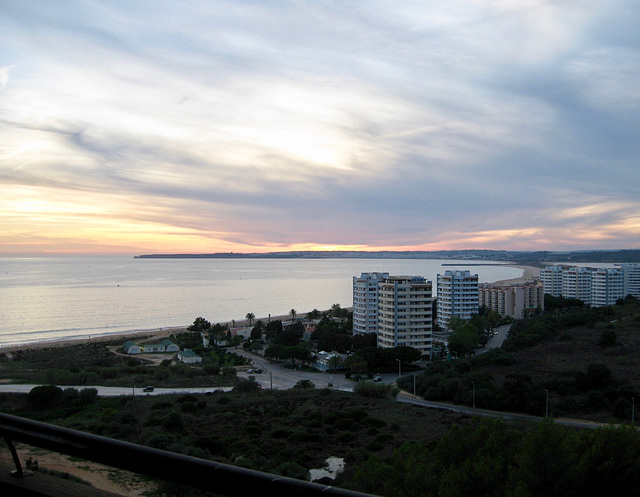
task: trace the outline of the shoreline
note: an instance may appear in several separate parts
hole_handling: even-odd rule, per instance
[[[117,332],[96,336],[89,336],[85,338],[73,338],[30,343],[0,346],[0,353],[9,353],[19,351],[62,347],[93,343],[97,343],[122,339],[123,345],[126,340],[155,339],[164,339],[175,333],[186,332],[189,325],[145,330],[136,330]],[[517,264],[510,264],[511,266],[523,270],[523,275],[516,278],[491,282],[485,282],[494,285],[505,286],[516,285],[532,281],[540,276],[540,268],[532,266]],[[235,321],[235,327],[240,327],[249,323],[245,318],[238,320],[218,323],[230,327]],[[288,320],[289,314],[279,316],[271,316],[271,320]],[[254,318],[254,322],[261,320],[266,323],[269,317]],[[306,313],[299,313],[298,317],[306,316]]]

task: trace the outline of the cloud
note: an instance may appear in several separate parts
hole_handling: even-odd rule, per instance
[[[468,2],[369,2],[366,7],[336,2],[261,3],[193,0],[179,5],[120,1],[57,5],[2,2],[0,27],[6,35],[0,44],[7,63],[0,70],[0,182],[38,200],[27,211],[0,199],[6,233],[20,226],[45,232],[48,224],[32,221],[49,217],[86,232],[89,247],[131,247],[131,251],[167,240],[166,246],[238,250],[309,246],[522,248],[559,249],[575,247],[637,246],[637,158],[640,154],[638,15],[630,2]],[[59,236],[77,248],[82,237],[69,232]],[[116,242],[115,227],[119,225],[126,241]],[[91,222],[105,231],[91,231]]]

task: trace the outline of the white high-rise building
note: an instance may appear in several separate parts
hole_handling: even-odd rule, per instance
[[[624,274],[624,296],[631,295],[637,298],[640,298],[640,264],[634,263],[625,263],[620,266]]]
[[[353,334],[376,333],[378,329],[378,291],[379,283],[389,277],[389,273],[374,272],[372,273],[362,273],[360,277],[353,277]]]
[[[576,298],[593,307],[598,307],[612,305],[619,299],[627,295],[634,286],[635,282],[640,282],[640,268],[630,267],[636,265],[629,265],[629,267],[613,268],[602,268],[596,269],[584,267],[571,267],[553,266],[542,269],[541,274],[545,293],[568,298]],[[562,281],[559,294],[558,291],[558,281]]]
[[[562,291],[561,295],[567,298],[576,298],[582,300],[586,305],[591,305],[592,293],[592,281],[593,269],[585,267],[571,267],[566,269],[562,273]]]
[[[433,322],[432,309],[432,283],[423,277],[417,276],[392,276],[385,279],[379,284],[378,301],[378,346],[385,348],[401,346],[408,346],[420,350],[423,360],[429,360],[431,356]]]
[[[615,304],[617,300],[624,297],[624,274],[622,270],[618,268],[602,268],[592,272],[592,289],[591,306],[596,307],[607,306]]]
[[[461,271],[452,271],[448,270],[442,275],[438,274],[437,287],[437,319],[438,325],[444,329],[447,329],[451,318],[455,316],[466,320],[470,319],[473,314],[477,314],[479,310],[478,275],[476,274],[472,275],[469,270]]]
[[[561,296],[563,288],[563,267],[555,265],[544,268],[540,271],[540,277],[544,288],[544,292],[556,297]]]

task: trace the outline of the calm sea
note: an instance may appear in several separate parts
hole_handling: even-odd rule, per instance
[[[449,267],[441,265],[454,263],[469,264],[469,261],[384,259],[140,259],[110,256],[102,257],[0,258],[0,346],[86,337],[188,325],[199,315],[213,323],[240,320],[250,311],[260,318],[288,314],[292,308],[302,313],[315,309],[325,310],[337,303],[344,307],[352,307],[352,277],[364,272],[381,271],[396,275],[420,275],[433,282],[435,294],[437,274],[449,269],[468,269],[487,282],[522,276],[522,270],[510,266],[476,265]]]

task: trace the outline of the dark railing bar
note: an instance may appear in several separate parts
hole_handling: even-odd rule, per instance
[[[370,495],[349,490],[275,475],[126,442],[23,418],[0,412],[0,435],[9,441],[14,440],[30,445],[133,472],[232,497],[236,496],[243,497],[257,491],[263,492],[267,490],[283,496],[315,497],[319,496],[352,497],[365,497]]]
[[[14,446],[12,440],[5,438],[5,442],[9,449],[12,456],[13,461],[16,468],[11,474],[18,477],[26,476],[31,473],[24,471],[19,458],[17,451]]]

